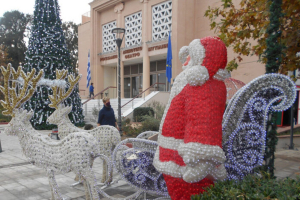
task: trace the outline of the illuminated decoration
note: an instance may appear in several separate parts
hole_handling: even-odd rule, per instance
[[[63,33],[59,7],[57,0],[36,0],[32,26],[31,25],[28,49],[25,54],[25,63],[23,69],[25,73],[30,72],[35,68],[38,73],[42,68],[44,71],[44,80],[50,79],[51,80],[55,79],[55,73],[56,69],[67,69],[69,74],[74,74],[73,70],[75,66],[71,66],[70,54],[67,48],[66,41]],[[53,94],[51,88],[47,86],[38,86],[36,91],[30,100],[24,104],[23,108],[27,110],[33,110],[34,114],[31,120],[32,125],[37,129],[51,129],[55,126],[46,123],[46,119],[51,115],[54,110],[48,106],[50,102],[48,96]],[[72,111],[70,115],[71,122],[79,126],[83,126],[84,122],[83,110],[79,93],[78,87],[77,85],[68,98],[63,103],[67,106],[72,106]]]
[[[286,76],[279,74],[266,74],[255,79],[240,89],[232,98],[227,107],[223,120],[223,148],[225,152],[226,158],[225,166],[228,173],[228,179],[241,179],[248,174],[253,173],[255,168],[263,164],[266,140],[266,124],[269,111],[282,111],[287,109],[292,106],[295,100],[296,96],[295,84]]]
[[[227,102],[229,102],[235,93],[246,84],[241,81],[231,78],[226,78],[224,82],[226,86],[227,92]]]
[[[61,103],[71,93],[77,83],[79,82],[81,75],[80,75],[75,78],[71,75],[68,76],[69,84],[70,86],[67,92],[64,88],[60,88],[55,84],[61,79],[65,79],[67,74],[67,70],[57,70],[56,75],[57,79],[51,82],[54,84],[51,87],[53,91],[53,96],[49,96],[51,103],[49,106],[56,109],[49,117],[47,120],[50,124],[54,124],[58,126],[58,135],[61,140],[65,138],[72,133],[77,132],[83,132],[91,134],[94,138],[94,140],[97,144],[98,152],[103,155],[107,156],[111,160],[112,153],[114,148],[121,140],[119,132],[115,127],[111,126],[100,126],[91,130],[84,130],[77,127],[72,124],[68,116],[72,109],[71,105],[66,107]],[[103,172],[106,171],[106,163],[102,166],[104,167]],[[112,176],[112,171],[108,174]],[[105,178],[103,177],[103,183]],[[109,177],[110,180],[113,177]]]
[[[50,137],[41,134],[35,130],[33,128],[29,122],[29,120],[33,115],[33,111],[27,111],[20,108],[22,104],[30,98],[36,89],[39,80],[43,74],[43,70],[40,70],[38,75],[35,76],[35,68],[30,73],[26,74],[19,68],[16,73],[9,64],[6,71],[5,67],[1,67],[2,74],[4,75],[4,86],[0,87],[1,92],[5,95],[5,101],[1,100],[1,103],[5,110],[3,114],[12,116],[12,119],[4,131],[6,134],[18,136],[23,152],[30,162],[34,162],[34,165],[44,169],[47,173],[52,194],[55,199],[63,199],[55,179],[54,173],[57,172],[67,173],[72,171],[76,174],[82,176],[91,188],[91,192],[86,188],[88,193],[94,200],[99,199],[98,192],[96,187],[97,183],[91,165],[95,157],[99,156],[103,159],[109,162],[107,158],[103,155],[99,155],[95,140],[91,135],[83,132],[72,133],[62,140],[58,141],[54,141]],[[24,80],[24,84],[18,86],[18,90],[16,90],[16,82],[12,82],[11,87],[10,86],[9,81],[15,79],[17,75],[21,76]]]
[[[113,156],[114,166],[117,171],[127,183],[138,190],[136,193],[146,192],[146,193],[168,197],[168,193],[165,181],[163,175],[154,168],[153,163],[153,159],[157,146],[157,142],[144,139],[134,138],[124,140],[118,144],[114,152]],[[131,143],[133,146],[133,148],[124,148],[126,143]],[[146,137],[146,135],[153,135],[149,132],[141,135],[140,137]]]
[[[141,133],[135,138],[140,139],[146,139],[150,138],[150,137],[155,135],[159,133],[160,132],[152,131],[146,131]]]
[[[160,126],[158,140],[158,147],[156,151],[153,164],[157,170],[164,174],[165,181],[168,188],[169,194],[172,199],[190,199],[191,194],[198,194],[204,191],[205,187],[212,185],[214,180],[224,180],[226,177],[226,171],[223,164],[225,160],[225,154],[222,149],[222,118],[225,107],[226,97],[226,89],[223,80],[229,77],[229,73],[224,70],[227,62],[227,51],[224,43],[218,37],[208,37],[201,39],[196,39],[191,42],[188,47],[183,47],[179,53],[179,57],[182,62],[186,60],[183,67],[183,70],[175,79],[170,95]]]

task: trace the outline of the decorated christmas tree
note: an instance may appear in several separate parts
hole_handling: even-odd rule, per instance
[[[30,35],[28,49],[26,53],[24,69],[25,72],[30,72],[34,67],[39,72],[42,68],[44,71],[44,79],[55,79],[55,73],[56,69],[67,69],[69,74],[74,73],[73,68],[70,64],[70,54],[67,48],[61,25],[62,25],[59,12],[59,6],[57,0],[36,0],[35,5],[34,17]],[[47,124],[46,119],[53,113],[54,109],[47,106],[50,102],[48,96],[52,94],[51,88],[46,86],[37,87],[37,91],[33,96],[24,106],[28,110],[32,109],[34,111],[34,115],[31,120],[32,124],[35,129],[50,129],[54,127],[54,125]],[[72,112],[69,115],[70,120],[76,125],[80,126],[84,124],[83,119],[81,99],[78,93],[78,86],[76,86],[72,93],[65,101],[65,105],[73,106]]]

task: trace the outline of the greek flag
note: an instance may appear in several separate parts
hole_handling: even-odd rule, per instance
[[[87,88],[88,88],[90,83],[91,77],[90,61],[90,52],[89,50],[88,57],[87,72]]]

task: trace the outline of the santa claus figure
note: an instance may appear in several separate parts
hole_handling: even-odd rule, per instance
[[[163,173],[171,199],[190,199],[191,195],[202,193],[208,185],[212,185],[214,181],[226,179],[226,171],[223,164],[225,160],[225,155],[222,149],[222,118],[225,107],[226,97],[226,88],[223,80],[228,77],[228,73],[224,69],[227,62],[227,51],[224,43],[217,37],[206,37],[202,39],[196,39],[191,42],[188,47],[181,48],[179,55],[181,62],[185,62],[183,65],[183,70],[176,78],[171,91],[170,98],[165,111],[159,131],[158,142],[158,146],[153,163],[157,170]]]

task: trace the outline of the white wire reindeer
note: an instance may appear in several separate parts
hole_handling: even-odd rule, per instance
[[[23,152],[28,159],[33,162],[36,166],[44,169],[47,173],[52,194],[52,198],[57,199],[63,199],[59,191],[54,174],[56,172],[61,172],[66,173],[72,171],[76,174],[82,175],[87,183],[88,188],[91,187],[88,192],[89,194],[94,200],[99,199],[98,192],[96,188],[97,183],[93,172],[91,166],[94,159],[99,153],[93,137],[89,134],[82,132],[72,133],[60,141],[51,140],[48,136],[41,134],[35,130],[33,128],[29,122],[29,120],[33,114],[33,110],[28,112],[19,107],[28,100],[36,90],[37,84],[43,73],[42,69],[35,77],[35,69],[25,75],[19,66],[17,73],[9,64],[6,70],[2,65],[1,70],[4,77],[4,86],[0,86],[0,90],[4,94],[5,100],[0,102],[5,109],[2,114],[13,116],[7,128],[4,131],[8,134],[18,136]],[[15,80],[20,76],[24,79],[24,84],[19,88],[19,92],[16,92],[16,83],[12,82],[10,87],[9,81],[11,76]]]
[[[63,102],[70,94],[82,76],[80,75],[75,79],[73,75],[69,75],[68,78],[69,85],[69,89],[66,93],[64,88],[61,88],[56,85],[52,86],[53,95],[49,96],[51,102],[48,106],[56,109],[50,116],[47,120],[49,123],[57,125],[59,130],[58,135],[61,139],[65,138],[70,134],[74,132],[81,132],[83,131],[92,135],[97,143],[98,150],[101,154],[111,158],[114,147],[121,141],[120,135],[118,131],[115,127],[109,126],[101,126],[96,128],[92,130],[84,130],[77,127],[73,125],[68,116],[72,109],[72,106],[64,106]],[[67,77],[67,70],[56,70],[56,81],[63,80]],[[107,167],[104,159],[103,169],[104,169],[102,178],[102,182],[104,182],[106,177],[106,169]],[[109,176],[108,180],[112,180],[112,171],[108,170]]]

